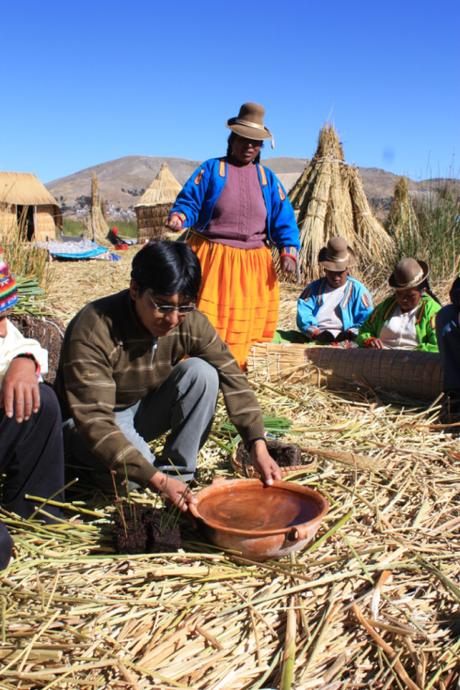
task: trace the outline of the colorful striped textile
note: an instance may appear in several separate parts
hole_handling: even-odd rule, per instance
[[[5,312],[13,307],[18,302],[18,294],[16,282],[11,274],[7,263],[3,257],[3,250],[0,246],[0,314]]]
[[[241,249],[217,243],[213,243],[193,234],[189,242],[200,261],[203,276],[202,285],[197,305],[199,310],[206,315],[221,337],[228,345],[239,366],[245,368],[250,346],[258,342],[270,342],[276,330],[279,304],[279,286],[270,250],[266,246],[255,249]]]

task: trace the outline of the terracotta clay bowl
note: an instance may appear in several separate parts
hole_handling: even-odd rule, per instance
[[[190,504],[190,511],[202,526],[211,542],[224,549],[231,550],[248,559],[259,561],[282,557],[294,551],[302,549],[314,537],[329,506],[325,498],[317,491],[291,482],[275,481],[272,486],[266,486],[259,479],[243,479],[229,480],[217,479],[209,486],[196,494],[197,504]]]

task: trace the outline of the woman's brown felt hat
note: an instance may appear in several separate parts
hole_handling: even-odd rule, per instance
[[[396,290],[410,289],[418,286],[426,279],[429,273],[429,269],[426,262],[412,258],[404,258],[399,261],[389,279],[389,285]]]
[[[324,269],[332,271],[343,271],[355,263],[355,255],[352,249],[347,244],[346,240],[341,237],[331,237],[326,246],[321,249],[318,256],[318,260],[320,264]]]
[[[271,132],[265,127],[263,122],[265,110],[262,105],[256,103],[248,102],[241,106],[237,117],[230,118],[227,122],[227,127],[240,136],[244,138],[255,140],[273,139]]]

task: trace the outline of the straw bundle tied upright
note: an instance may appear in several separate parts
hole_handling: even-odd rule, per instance
[[[417,240],[419,233],[419,226],[417,217],[409,193],[408,181],[406,177],[400,177],[395,185],[393,201],[387,218],[386,225],[389,232],[394,238],[398,246],[416,246]]]
[[[105,215],[104,206],[99,189],[99,185],[96,174],[93,172],[91,183],[91,205],[89,223],[90,235],[93,241],[103,245],[107,245],[107,235],[109,231],[109,227]]]
[[[349,165],[345,162],[343,149],[335,130],[331,125],[327,125],[321,130],[316,152],[289,194],[290,199],[297,214],[301,245],[299,260],[300,271],[303,278],[309,280],[319,277],[321,273],[317,260],[319,251],[331,237],[339,235],[345,238],[356,254],[358,263],[358,270],[362,270],[370,265],[387,265],[394,251],[394,243],[383,227],[373,215],[363,189],[357,168]]]
[[[170,170],[166,162],[164,162],[161,167],[157,175],[150,186],[144,193],[135,207],[138,229],[138,236],[139,240],[159,238],[165,234],[165,223],[172,205],[181,189],[181,186]]]

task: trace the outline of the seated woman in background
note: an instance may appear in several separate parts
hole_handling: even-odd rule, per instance
[[[454,281],[449,294],[451,303],[441,309],[436,316],[436,323],[437,337],[443,370],[443,382],[444,398],[440,418],[443,424],[460,424],[460,276]],[[456,429],[460,434],[460,426]]]
[[[378,305],[361,328],[357,340],[360,347],[379,349],[410,349],[431,352],[438,352],[435,325],[435,315],[441,309],[441,305],[431,291],[427,280],[429,271],[428,266],[425,262],[410,258],[406,258],[399,261],[389,279],[389,284],[394,290],[394,294]]]
[[[309,284],[302,293],[297,303],[297,325],[308,340],[321,344],[355,340],[359,329],[372,311],[372,298],[367,289],[357,280],[349,275],[349,268],[354,262],[354,254],[344,238],[334,237],[320,250],[318,260],[325,273],[324,277]]]

